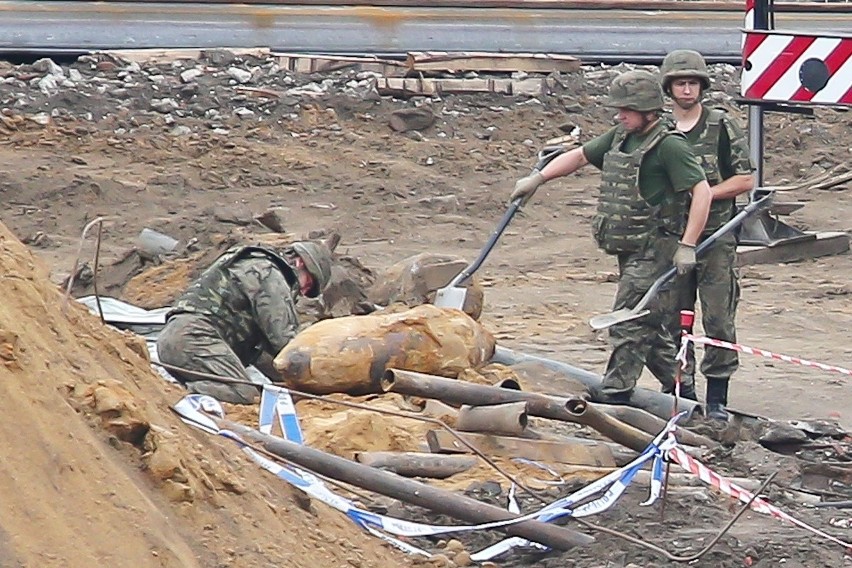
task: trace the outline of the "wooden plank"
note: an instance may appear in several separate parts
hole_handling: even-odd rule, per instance
[[[181,48],[171,49],[147,48],[145,49],[110,50],[96,50],[91,53],[102,53],[121,58],[131,62],[155,64],[162,63],[168,63],[180,60],[199,60],[204,52],[213,51],[220,48]],[[233,48],[223,47],[222,50],[228,51],[237,56],[250,56],[262,58],[270,55],[270,50],[266,48]]]
[[[544,440],[537,440],[484,434],[462,433],[461,437],[480,451],[487,455],[506,457],[520,457],[539,461],[603,467],[613,467],[616,463],[609,447],[603,443],[599,443],[593,440],[585,441],[560,442]],[[468,453],[470,450],[449,433],[443,430],[430,430],[426,436],[430,450],[434,453]]]
[[[782,215],[780,216],[788,215],[804,207],[806,203],[802,202],[773,202],[769,208],[769,212],[774,215]]]
[[[407,67],[413,71],[441,71],[454,73],[471,71],[484,72],[508,72],[521,71],[533,73],[545,73],[558,72],[567,73],[579,71],[581,64],[580,60],[570,55],[538,53],[506,53],[484,52],[431,52],[409,52],[407,56]]]
[[[842,232],[806,232],[805,235],[812,235],[816,238],[804,240],[793,240],[787,243],[783,241],[770,246],[738,246],[737,251],[738,266],[791,262],[812,258],[840,254],[849,250],[850,246],[849,234]]]
[[[467,79],[449,78],[425,78],[421,77],[405,78],[394,78],[382,77],[377,79],[377,90],[381,95],[408,96],[424,96],[465,93],[491,93],[509,95],[525,94],[534,96],[550,92],[549,84],[545,78],[531,78],[520,80],[515,80],[507,78],[471,78]]]
[[[407,68],[404,62],[400,61],[379,58],[374,56],[347,56],[321,55],[298,53],[283,53],[275,52],[272,54],[276,59],[277,64],[282,68],[290,71],[304,73],[314,73],[327,72],[347,68],[354,68],[364,71],[372,71],[386,76],[395,77],[404,76],[407,72]]]

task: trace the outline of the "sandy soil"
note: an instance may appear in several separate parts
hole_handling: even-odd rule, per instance
[[[607,129],[609,113],[596,104],[614,70],[594,68],[556,78],[551,94],[535,98],[469,94],[407,101],[369,95],[368,79],[349,70],[321,76],[293,75],[270,67],[268,59],[147,64],[136,67],[104,56],[74,63],[80,78],[62,70],[73,86],[38,87],[44,69],[0,64],[0,137],[0,221],[11,231],[0,234],[3,296],[0,313],[1,342],[12,347],[3,367],[3,488],[11,511],[0,526],[0,550],[5,566],[124,566],[394,566],[410,561],[359,532],[342,517],[321,507],[306,515],[280,485],[214,440],[187,430],[167,410],[180,394],[151,373],[134,338],[108,329],[73,304],[64,316],[57,286],[72,270],[82,227],[97,216],[106,216],[100,260],[104,267],[124,258],[145,226],[170,235],[199,255],[220,245],[227,234],[264,232],[252,218],[272,207],[283,207],[286,232],[337,231],[343,237],[338,251],[377,271],[410,255],[428,251],[474,257],[503,212],[514,179],[528,172],[543,141],[575,130],[582,141]],[[595,248],[589,232],[598,175],[592,170],[544,187],[511,226],[481,273],[486,303],[482,320],[502,345],[600,371],[607,357],[605,336],[587,327],[588,317],[611,309],[615,263]],[[844,254],[788,264],[743,266],[739,334],[744,344],[840,366],[850,367],[850,256]],[[851,429],[849,382],[844,376],[744,355],[732,387],[731,406],[778,419],[828,418]],[[819,108],[813,116],[769,115],[766,182],[774,184],[802,181],[848,163],[852,146],[849,113]],[[794,191],[788,199],[808,202],[787,221],[812,230],[848,231],[852,197],[848,184],[826,190]],[[742,549],[759,546],[767,567],[776,565],[791,534],[759,516],[744,526],[729,560],[705,565],[743,565]],[[431,107],[438,120],[422,133],[396,133],[387,126],[390,111],[415,104]],[[652,557],[611,552],[612,540],[568,566],[612,566],[653,561]],[[277,89],[278,95],[264,98],[243,90],[222,71],[229,66],[256,70],[251,85]],[[823,563],[822,544],[796,533],[803,548],[787,566]],[[716,67],[718,101],[743,116],[728,100],[736,90],[731,67]],[[689,534],[685,519],[701,517],[705,526],[719,528],[714,514],[697,515],[679,507],[669,529]],[[129,267],[106,291],[121,296],[137,267]],[[164,293],[148,290],[150,303],[178,292],[181,282],[171,282]],[[312,439],[322,447],[335,432],[317,430]],[[201,76],[183,82],[180,71],[201,68]],[[833,548],[827,565],[843,566],[842,555]],[[145,304],[146,290],[137,288],[129,299]],[[83,260],[92,259],[94,238],[83,246]],[[526,565],[556,566],[540,559],[520,559]],[[151,106],[168,98],[173,104],[160,111]],[[641,382],[655,389],[652,377]]]

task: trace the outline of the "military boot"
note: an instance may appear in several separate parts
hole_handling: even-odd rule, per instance
[[[690,385],[685,385],[681,387],[681,397],[687,399],[694,401],[698,401],[694,384]]]
[[[717,421],[728,422],[729,415],[725,408],[727,400],[729,380],[725,379],[707,379],[707,384],[705,414],[706,418]]]
[[[680,397],[686,399],[697,401],[697,395],[694,384],[682,384],[680,390]],[[663,387],[660,391],[666,394],[674,395],[674,390],[670,387]]]

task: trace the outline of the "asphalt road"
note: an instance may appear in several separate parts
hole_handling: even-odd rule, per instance
[[[0,1],[0,52],[49,52],[147,48],[266,47],[281,51],[323,53],[366,53],[396,55],[412,51],[484,51],[565,53],[589,60],[619,58],[629,53],[633,59],[655,60],[675,48],[695,48],[713,60],[739,61],[743,13],[735,11],[665,11],[509,8],[413,7],[211,4],[120,2],[32,1]],[[791,13],[777,15],[776,25],[779,29],[839,31],[852,34],[852,14],[824,13]]]

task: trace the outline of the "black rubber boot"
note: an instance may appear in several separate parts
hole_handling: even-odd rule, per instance
[[[705,415],[708,419],[713,420],[727,422],[729,418],[729,414],[725,409],[727,402],[728,389],[729,381],[725,379],[707,379],[706,404]]]
[[[691,400],[696,401],[698,400],[694,385],[685,386],[681,385],[680,397]],[[664,387],[660,391],[665,394],[674,395],[673,389],[668,389]]]
[[[687,386],[682,386],[681,391],[681,397],[685,399],[696,401],[698,400],[694,385]]]

